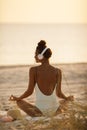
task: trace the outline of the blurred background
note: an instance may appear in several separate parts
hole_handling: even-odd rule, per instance
[[[52,49],[53,54],[51,60],[50,58],[51,63],[87,63],[87,7],[87,0],[0,0],[0,66],[7,65],[21,65],[34,64],[35,62],[34,57],[35,49],[37,45],[37,44],[40,40],[44,40],[47,42],[47,46]]]

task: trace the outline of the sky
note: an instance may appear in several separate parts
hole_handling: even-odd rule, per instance
[[[0,0],[0,23],[87,23],[87,0]]]

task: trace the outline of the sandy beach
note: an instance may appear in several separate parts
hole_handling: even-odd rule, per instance
[[[11,122],[4,122],[0,121],[0,130],[31,130],[40,129],[49,130],[53,129],[53,121],[58,121],[54,124],[56,124],[55,127],[59,124],[60,121],[64,120],[69,117],[69,113],[66,113],[64,116],[64,113],[60,114],[51,121],[49,118],[40,118],[40,120],[39,120],[36,118],[33,119],[25,114],[25,113],[18,108],[15,102],[9,101],[9,98],[11,94],[15,95],[16,96],[20,95],[27,89],[28,81],[28,73],[31,66],[1,66],[0,69],[0,114],[2,115],[6,114],[9,110],[15,109],[20,111],[21,113],[22,118],[21,119],[17,119]],[[67,110],[78,112],[80,107],[78,106],[83,106],[81,107],[87,106],[87,64],[85,63],[81,63],[77,64],[55,64],[54,66],[58,67],[58,68],[62,69],[63,78],[62,81],[62,89],[64,93],[66,93],[67,97],[69,95],[73,95],[75,99],[74,99],[73,103],[69,102],[67,106]],[[32,103],[33,103],[34,95],[33,93],[33,95],[27,98],[26,100]],[[59,130],[61,130],[64,128],[59,128]],[[86,112],[86,118],[87,116],[87,110]],[[67,128],[66,130],[72,130]],[[50,126],[51,123],[51,128]],[[83,128],[82,130],[84,130]],[[44,122],[46,123],[43,123]]]

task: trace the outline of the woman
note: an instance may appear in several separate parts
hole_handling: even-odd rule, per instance
[[[41,65],[33,67],[30,68],[29,75],[29,82],[27,90],[19,97],[18,97],[11,95],[10,99],[13,100],[17,101],[18,104],[21,109],[23,107],[22,100],[23,99],[31,95],[34,91],[35,88],[36,96],[35,106],[32,105],[28,103],[28,105],[31,107],[29,108],[27,113],[31,116],[33,117],[36,116],[41,116],[49,113],[49,112],[53,113],[57,113],[59,109],[59,105],[57,97],[62,98],[66,100],[72,100],[73,97],[72,96],[66,97],[62,92],[61,87],[61,83],[62,75],[61,70],[52,66],[49,62],[49,58],[51,57],[52,53],[50,48],[47,48],[46,43],[45,41],[41,40],[36,48],[35,55],[35,59],[37,63],[41,63]],[[20,105],[21,103],[22,105],[22,106]]]

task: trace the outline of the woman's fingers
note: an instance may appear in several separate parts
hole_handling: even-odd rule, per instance
[[[72,101],[74,100],[74,96],[69,96],[68,95],[67,100]]]
[[[12,101],[18,100],[17,99],[15,96],[11,95],[10,98],[11,102]]]
[[[11,95],[9,100],[12,101],[17,101],[22,100],[20,98],[15,96]]]

